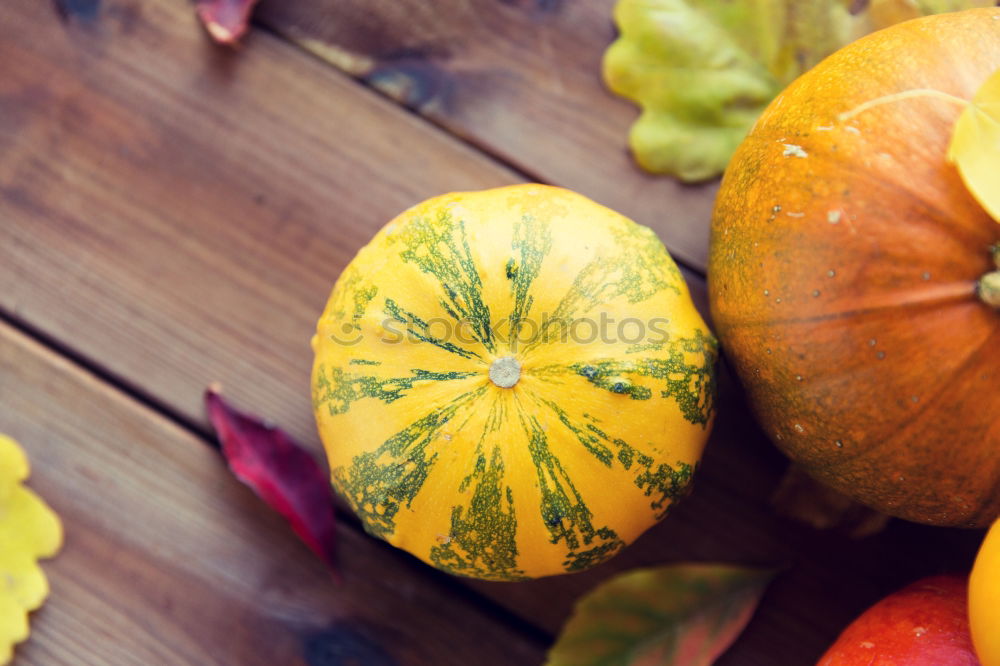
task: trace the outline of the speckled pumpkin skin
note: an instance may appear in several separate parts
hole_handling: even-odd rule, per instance
[[[333,290],[314,339],[313,399],[318,426],[328,454],[334,487],[351,504],[369,532],[450,573],[494,580],[515,580],[583,570],[610,558],[664,516],[673,500],[687,490],[714,417],[716,342],[692,304],[681,274],[653,232],[575,193],[538,184],[438,196],[405,212],[382,229],[346,268]],[[637,330],[592,338],[583,323],[574,335],[563,335],[563,325],[603,319],[660,322],[660,332],[636,340]]]
[[[1000,314],[976,298],[976,280],[994,268],[989,246],[1000,241],[1000,226],[973,200],[944,156],[960,105],[930,98],[915,98],[879,105],[846,120],[839,116],[870,100],[913,88],[936,89],[968,100],[1000,63],[1000,9],[983,9],[919,19],[873,34],[836,53],[791,85],[764,113],[728,167],[713,215],[709,275],[712,312],[720,339],[750,397],[758,418],[777,445],[823,482],[879,510],[911,520],[939,525],[984,526],[1000,515]]]

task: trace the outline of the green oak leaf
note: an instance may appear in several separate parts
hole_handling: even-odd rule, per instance
[[[628,572],[602,584],[580,600],[548,657],[547,666],[636,666],[643,664],[670,666],[709,666],[724,652],[741,632],[751,617],[765,588],[773,576],[772,571],[720,564],[678,564]]]
[[[619,0],[613,14],[621,35],[604,53],[603,77],[610,90],[637,103],[643,110],[630,132],[629,144],[639,165],[650,172],[671,174],[690,183],[715,177],[723,171],[732,154],[764,108],[793,79],[842,46],[867,33],[899,21],[930,14],[993,4],[986,0],[726,0]]]

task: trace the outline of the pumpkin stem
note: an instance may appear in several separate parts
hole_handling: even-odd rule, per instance
[[[506,356],[494,360],[489,369],[489,378],[495,385],[501,388],[511,388],[517,383],[520,377],[521,366],[517,359],[511,356]]]
[[[837,119],[844,122],[870,109],[884,104],[911,98],[929,97],[950,102],[964,106],[968,104],[968,100],[934,89],[911,89],[869,100],[848,111],[839,114]]]
[[[981,278],[978,284],[978,295],[982,301],[993,308],[1000,309],[1000,270],[988,273]]]

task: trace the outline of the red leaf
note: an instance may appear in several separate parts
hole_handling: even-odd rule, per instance
[[[252,8],[258,0],[197,0],[196,11],[211,36],[218,42],[225,44],[233,44],[246,32]]]
[[[334,567],[334,549],[336,537],[334,509],[329,479],[314,458],[281,429],[267,425],[255,417],[239,412],[227,404],[213,386],[205,392],[206,409],[222,445],[222,451],[236,477],[255,491],[265,502],[288,520],[295,533],[330,566]]]

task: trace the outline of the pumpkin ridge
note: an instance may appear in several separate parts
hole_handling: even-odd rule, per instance
[[[654,395],[653,388],[629,382],[628,375],[664,381],[665,388],[656,390],[657,398],[674,398],[686,421],[706,428],[714,413],[714,396],[716,388],[714,365],[718,346],[714,337],[696,328],[692,337],[678,337],[655,345],[658,352],[668,345],[668,358],[647,357],[622,359],[611,357],[561,364],[552,364],[534,369],[532,374],[544,379],[565,374],[583,377],[593,386],[616,394],[627,395],[634,400],[650,400]],[[690,364],[685,358],[685,353],[702,354],[701,363]],[[625,351],[630,354],[631,347]]]
[[[796,459],[818,476],[829,479],[835,474],[825,474],[825,468],[850,467],[854,459],[862,456],[874,446],[881,446],[897,432],[903,419],[910,423],[915,417],[912,411],[897,419],[883,421],[877,416],[864,420],[848,411],[846,417],[835,409],[832,414],[824,405],[830,394],[813,389],[815,374],[820,380],[814,384],[821,387],[831,381],[831,369],[828,365],[795,367],[793,359],[789,364],[777,360],[769,379],[745,383],[754,409],[764,422],[779,433],[776,438],[780,448],[797,452]],[[730,360],[741,377],[759,376],[744,357],[747,340],[727,336],[738,335],[720,324],[720,331],[729,344]],[[992,326],[976,337],[974,343],[964,346],[969,355],[947,367],[949,375],[959,372],[962,366],[995,332]],[[787,327],[778,329],[786,337],[808,339],[812,333]],[[960,304],[965,311],[983,314],[981,305],[974,298]],[[927,401],[918,386],[903,387],[904,397],[920,392],[921,409],[926,408]],[[848,475],[837,475],[841,480],[840,489],[845,492],[858,489],[858,483],[849,486]],[[876,354],[876,339],[857,341]],[[888,310],[878,312],[873,322],[879,325],[886,317]],[[846,321],[847,326],[863,326],[859,318]],[[782,392],[792,385],[802,389],[797,392]],[[802,436],[803,431],[792,423],[805,426],[810,434]],[[864,369],[878,372],[871,360]],[[747,326],[743,330],[735,329],[741,336],[751,329]],[[840,373],[832,370],[834,384]],[[884,345],[885,339],[878,339],[878,345]],[[844,418],[857,420],[844,423]],[[798,415],[793,421],[789,415]],[[806,357],[798,356],[804,362]]]
[[[520,391],[506,391],[484,384],[484,395],[492,397],[488,410],[470,409],[465,421],[456,428],[455,432],[468,432],[469,428],[479,427],[479,437],[475,444],[472,470],[461,478],[455,491],[459,497],[468,497],[465,501],[451,506],[447,534],[438,534],[436,543],[426,551],[426,561],[448,573],[497,581],[515,581],[529,578],[519,563],[518,524],[512,487],[504,481],[508,463],[503,449],[510,444],[505,440],[490,444],[491,435],[503,436],[510,404],[518,405]],[[475,418],[481,419],[481,423],[469,424]]]
[[[867,100],[848,110],[840,113],[836,116],[839,122],[844,123],[870,110],[883,105],[914,99],[920,99],[944,101],[963,107],[971,103],[971,100],[947,93],[935,88],[911,88],[894,93],[887,94],[877,98]]]
[[[997,335],[996,331],[986,337],[983,342],[970,352],[968,356],[958,365],[954,368],[947,379],[936,384],[936,390],[921,400],[919,408],[914,412],[909,420],[911,424],[924,416],[926,412],[938,403],[945,395],[949,393],[953,383],[957,381],[968,369],[971,364],[977,360],[978,355],[989,348],[989,343]],[[879,448],[888,446],[893,443],[895,439],[905,433],[906,428],[894,430],[883,437],[878,438],[877,442],[871,443],[862,455]]]
[[[877,176],[868,179],[867,186],[876,188],[875,193],[879,199],[896,200],[904,197],[913,199],[927,222],[925,226],[940,229],[944,233],[971,249],[979,250],[983,246],[984,238],[976,233],[983,230],[955,223],[956,219],[954,212],[949,212],[936,203],[928,199],[924,190],[910,190],[899,183]],[[824,179],[831,180],[835,177],[852,177],[853,171],[844,164],[844,156],[835,151],[828,152],[825,146],[815,148],[804,140],[801,147],[808,148],[808,159],[812,164],[819,163]],[[752,136],[746,142],[747,146],[742,150],[755,150],[766,159],[766,152],[775,142],[774,137],[784,134],[780,132],[774,132],[774,128],[768,128],[772,133],[767,137]],[[969,194],[968,201],[971,209],[982,210]],[[950,178],[958,178],[957,172],[941,170],[943,174]],[[751,175],[751,170],[747,169],[744,177]],[[921,220],[921,216],[916,216],[917,221]],[[760,173],[758,168],[752,173]],[[851,140],[859,138],[852,135]],[[859,147],[859,151],[866,149]]]
[[[395,531],[395,516],[401,507],[408,506],[420,491],[437,459],[437,451],[427,455],[441,428],[451,421],[461,409],[469,407],[486,392],[486,386],[456,397],[448,403],[432,410],[389,438],[374,450],[354,456],[350,464],[334,468],[331,472],[343,497],[347,500],[362,521],[366,531],[375,536],[386,538]]]
[[[471,484],[474,478],[478,480],[468,504],[452,506],[449,534],[442,542],[430,548],[429,559],[435,566],[451,573],[494,580],[522,580],[526,578],[524,571],[517,567],[519,553],[516,540],[517,524],[511,487],[502,484],[505,472],[504,460],[499,446],[494,446],[487,469],[486,457],[480,447],[473,472],[463,480],[460,492]]]
[[[899,441],[913,436],[911,430],[918,428],[918,422],[927,417],[927,412],[938,405],[953,389],[954,384],[962,378],[975,364],[983,353],[994,352],[1000,343],[1000,327],[997,327],[950,374],[946,380],[941,381],[937,388],[927,399],[921,401],[921,405],[904,427],[892,431],[883,438],[879,438],[875,441],[869,441],[868,446],[856,456],[860,462],[873,457],[877,457],[880,450],[892,450],[898,447]],[[971,519],[980,514],[989,521],[993,519],[1000,505],[994,505],[991,510],[983,510],[969,517]],[[992,496],[1000,498],[1000,487],[994,489]],[[843,480],[852,483],[846,476]],[[895,508],[888,505],[887,510]]]
[[[597,460],[606,467],[611,469],[614,455],[610,448],[601,444],[596,438],[587,435],[572,424],[566,412],[553,402],[537,395],[532,395],[537,404],[545,405],[555,414],[562,424],[574,434],[581,445]]]
[[[406,247],[399,255],[404,262],[414,264],[424,273],[434,277],[446,297],[439,302],[443,309],[458,323],[468,322],[472,327],[472,332],[488,351],[495,352],[490,310],[482,298],[483,283],[469,245],[465,220],[455,221],[450,211],[440,211],[433,222],[423,215],[414,215],[396,232],[387,236],[387,245],[401,243]]]
[[[652,231],[623,218],[621,226],[611,230],[617,252],[610,255],[596,254],[581,268],[557,305],[551,317],[544,322],[537,336],[523,349],[527,353],[541,344],[550,341],[550,329],[555,326],[566,326],[576,316],[582,315],[599,305],[623,296],[632,304],[645,302],[665,289],[681,295],[679,285],[684,283],[679,271],[662,244]]]
[[[370,283],[365,283],[364,278],[356,269],[350,267],[344,271],[338,282],[340,289],[335,292],[336,297],[332,299],[326,310],[325,315],[342,322],[353,331],[359,331],[360,327],[358,322],[363,318],[368,306],[378,293],[378,287]],[[350,320],[348,321],[348,300],[351,306]],[[345,334],[349,332],[346,328],[342,330]]]
[[[323,363],[317,368],[313,402],[314,408],[327,404],[330,415],[346,413],[353,402],[367,398],[373,398],[388,404],[407,396],[405,392],[413,389],[417,381],[443,381],[465,379],[478,376],[479,372],[470,371],[464,372],[457,371],[437,372],[420,369],[411,369],[411,377],[394,377],[380,378],[373,375],[355,374],[346,372],[340,367],[327,368]]]
[[[620,438],[613,438],[592,423],[588,423],[582,428],[571,419],[567,412],[550,400],[535,396],[536,400],[550,408],[561,422],[591,454],[609,469],[613,469],[613,463],[616,458],[625,471],[630,471],[635,463],[636,471],[632,483],[649,497],[656,491],[659,495],[650,502],[650,507],[658,512],[658,519],[665,516],[671,500],[676,499],[686,490],[694,468],[683,461],[678,461],[677,470],[665,463],[661,463],[653,470],[654,458]],[[613,444],[619,450],[616,456],[607,445],[597,448],[598,440]]]
[[[929,308],[951,305],[965,305],[976,300],[976,282],[971,280],[967,282],[957,282],[931,287],[923,287],[913,291],[920,292],[942,292],[938,295],[914,300],[893,302],[850,310],[818,314],[813,316],[763,319],[757,319],[717,316],[716,319],[726,326],[757,327],[767,326],[820,323],[856,317],[861,317],[888,311]]]
[[[528,449],[538,477],[538,487],[541,495],[540,518],[548,531],[552,545],[563,541],[567,552],[563,564],[564,571],[570,572],[577,571],[592,567],[617,553],[625,544],[612,529],[606,526],[595,529],[592,523],[592,513],[557,457],[553,455],[548,446],[548,436],[536,416],[526,414],[524,410],[520,409],[520,421],[528,439]]]
[[[391,320],[404,325],[407,333],[422,341],[444,350],[464,357],[470,360],[474,358],[482,360],[481,356],[475,351],[459,346],[451,342],[434,337],[429,334],[429,323],[425,321],[415,313],[401,308],[393,298],[385,298],[384,312],[390,316]],[[453,312],[448,313],[453,316]],[[462,320],[457,320],[460,324]]]
[[[487,392],[494,394],[494,398],[489,409],[482,433],[480,435],[477,446],[481,447],[490,433],[495,432],[500,432],[508,417],[506,401],[503,400],[501,391],[487,388]],[[517,394],[515,391],[512,395],[515,401],[515,406],[517,403]]]
[[[530,292],[539,273],[543,262],[552,249],[552,237],[548,223],[539,222],[536,217],[525,213],[515,225],[512,249],[520,252],[520,262],[515,265],[508,261],[505,272],[510,282],[510,288],[514,298],[514,303],[508,318],[512,338],[517,340],[517,332],[532,306],[534,299]]]

